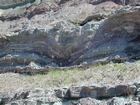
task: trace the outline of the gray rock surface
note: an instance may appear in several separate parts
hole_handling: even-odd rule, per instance
[[[43,0],[42,1],[38,0],[33,1],[29,0],[13,1],[6,1],[0,0],[5,4],[1,6],[0,13],[0,68],[1,68],[0,72],[10,71],[8,70],[19,72],[32,72],[33,70],[40,71],[46,70],[46,73],[48,68],[63,67],[68,67],[80,65],[102,63],[107,63],[111,61],[116,62],[121,62],[128,61],[133,59],[135,60],[139,59],[140,51],[139,47],[140,23],[139,12],[140,8],[136,6],[134,7],[128,6],[124,7],[119,4],[119,1],[105,1],[107,2],[99,1],[93,1],[81,0],[83,1],[59,0],[55,1]],[[131,1],[127,3],[131,5]],[[27,71],[30,69],[32,71]]]
[[[48,73],[49,69],[53,69],[57,68],[61,69],[61,67],[80,67],[86,65],[101,63],[105,64],[111,61],[114,62],[123,62],[127,61],[136,60],[140,58],[140,11],[140,0],[129,0],[122,4],[122,0],[0,0],[0,73],[5,72],[17,72],[30,74],[39,73]],[[0,93],[0,105],[138,105],[140,100],[140,86],[139,82],[134,84],[121,84],[113,86],[107,85],[82,86],[78,87],[71,87],[55,89],[46,89],[38,88],[31,90],[23,91],[12,93]]]
[[[88,97],[97,98],[106,98],[118,96],[127,95],[134,94],[136,91],[136,86],[134,85],[125,85],[109,86],[105,86],[100,85],[96,86],[90,86],[76,87],[72,87],[68,89],[64,88],[65,89],[59,89],[57,92],[58,97],[63,98],[73,98],[71,99],[82,98]]]
[[[34,2],[36,0],[0,0],[0,8],[3,9],[11,8],[21,5],[25,5],[23,4]]]
[[[86,98],[83,98],[79,100],[78,99],[77,105],[98,105],[99,103],[100,102],[95,99],[89,98],[90,97]]]
[[[125,84],[127,85],[121,85],[109,86],[101,85],[95,86],[97,85],[90,86],[72,87],[65,88],[51,89],[47,89],[37,88],[32,90],[16,92],[14,93],[1,93],[0,95],[1,105],[138,105],[140,101],[136,100],[138,97],[137,91],[139,90],[139,87],[134,84],[129,85]]]

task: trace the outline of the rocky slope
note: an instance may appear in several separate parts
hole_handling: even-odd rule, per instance
[[[121,62],[139,59],[139,39],[140,31],[139,6],[134,5],[139,5],[139,1],[126,1],[125,4],[130,4],[124,7],[123,8],[122,2],[118,0],[111,1],[103,0],[84,0],[80,1],[76,0],[57,0],[53,1],[45,0],[20,0],[15,1],[11,0],[1,0],[0,11],[0,64],[1,72],[12,70],[19,72],[22,70],[26,71],[28,69],[46,70],[49,67],[68,67],[78,65],[101,63],[107,63],[111,61],[116,62]]]
[[[140,57],[140,6],[140,0],[71,0],[0,0],[0,73],[12,71],[13,72],[27,73],[32,72],[48,72],[47,70],[50,68],[57,68],[61,69],[63,67],[80,67],[86,65],[101,63],[105,64],[111,62],[121,62],[138,60]],[[32,90],[8,93],[0,93],[0,105],[138,105],[139,103],[140,86],[138,82],[133,84],[121,84],[113,86],[107,85],[95,85],[74,87],[70,87],[55,89],[34,89]],[[119,97],[124,96],[121,98]]]

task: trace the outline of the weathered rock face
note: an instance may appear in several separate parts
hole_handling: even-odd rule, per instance
[[[79,2],[69,0],[53,1],[46,0],[38,1],[27,0],[15,1],[10,1],[6,2],[1,0],[2,3],[5,4],[0,6],[0,42],[0,68],[9,70],[14,69],[18,69],[18,70],[27,68],[32,69],[45,69],[49,67],[59,67],[81,65],[85,64],[100,63],[107,63],[111,61],[116,62],[122,62],[134,59],[134,60],[139,59],[140,51],[140,35],[140,17],[139,7],[132,7],[127,6],[123,8],[124,7],[115,3],[119,2],[121,1],[109,1],[105,2],[101,1],[91,3],[91,1],[84,1]],[[98,5],[92,5],[96,3]],[[2,9],[6,7],[8,9]]]
[[[13,8],[19,5],[25,5],[23,4],[34,2],[36,0],[0,0],[0,8],[2,9]]]
[[[22,91],[14,93],[8,94],[0,94],[0,104],[3,105],[44,105],[138,105],[139,103],[139,83],[134,83],[136,84],[126,85],[128,84],[122,85],[111,86],[107,85],[99,85],[75,87],[66,88],[54,89],[44,89],[38,88],[28,91]],[[106,98],[106,100],[101,100],[104,98]],[[134,98],[130,98],[130,96],[132,97]],[[123,97],[124,96],[126,97]]]

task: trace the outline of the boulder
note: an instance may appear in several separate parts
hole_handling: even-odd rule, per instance
[[[96,98],[106,98],[125,95],[135,94],[136,90],[136,86],[134,85],[120,85],[112,86],[96,85],[98,86],[94,85],[96,86],[91,86],[75,87],[71,87],[68,89],[66,88],[57,90],[57,96],[61,98],[70,98],[74,99],[83,98],[89,97]]]

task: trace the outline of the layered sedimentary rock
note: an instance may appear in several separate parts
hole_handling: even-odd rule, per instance
[[[14,93],[4,94],[0,94],[0,104],[3,105],[25,105],[23,104],[30,105],[138,105],[139,103],[139,97],[140,93],[139,89],[139,83],[135,83],[135,84],[128,85],[128,84],[112,86],[108,85],[94,85],[90,86],[72,87],[68,88],[52,89],[47,89],[37,88],[32,90],[26,91],[22,91]],[[105,100],[102,99],[105,98]],[[134,97],[132,98],[129,97]]]
[[[101,63],[107,63],[111,61],[116,62],[121,62],[139,59],[140,51],[140,17],[139,6],[127,6],[123,7],[121,4],[121,1],[95,1],[93,2],[84,0],[80,2],[73,1],[69,0],[61,1],[38,0],[34,1],[30,0],[25,0],[17,1],[13,2],[12,0],[7,2],[0,0],[5,4],[0,6],[0,67],[2,70],[23,69],[29,68],[30,69],[45,69],[49,67],[67,67],[71,66],[88,64]],[[127,3],[131,5],[131,2],[127,2]]]

